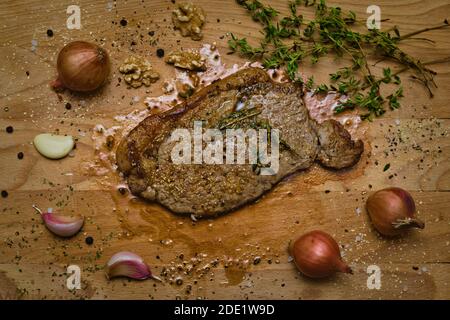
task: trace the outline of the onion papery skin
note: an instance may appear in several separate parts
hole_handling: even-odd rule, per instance
[[[339,247],[335,240],[328,234],[322,231],[314,230],[299,237],[290,243],[290,254],[293,256],[296,267],[305,275],[311,278],[323,278],[328,277],[337,272],[352,273],[351,268],[342,260]]]
[[[415,217],[416,208],[415,203],[412,197],[407,191],[397,187],[390,187],[376,192],[369,197],[366,203],[366,208],[373,225],[378,232],[384,236],[393,237],[398,236],[405,233],[406,230],[413,228],[418,228],[423,229],[425,226],[424,222]]]
[[[106,50],[94,44],[83,41],[76,41],[68,44],[61,50],[58,56],[57,62],[58,78],[53,82],[52,86],[56,88],[64,87],[74,91],[83,92],[93,91],[103,85],[107,80],[110,70],[110,60]]]

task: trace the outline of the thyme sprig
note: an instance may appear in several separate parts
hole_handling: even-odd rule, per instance
[[[265,5],[257,0],[237,0],[237,3],[246,9],[254,20],[262,24],[264,36],[258,46],[251,46],[245,38],[238,38],[232,34],[228,43],[233,52],[237,52],[251,59],[261,60],[266,69],[284,68],[291,81],[303,84],[306,88],[318,93],[334,91],[349,98],[339,104],[335,111],[337,113],[358,107],[367,111],[361,117],[367,119],[384,114],[386,105],[393,109],[400,107],[399,101],[403,94],[399,74],[408,70],[413,72],[412,78],[422,83],[432,96],[432,88],[436,86],[433,79],[436,73],[425,66],[434,62],[423,63],[399,48],[399,43],[407,39],[429,40],[429,39],[414,37],[424,32],[449,27],[447,19],[441,24],[401,35],[399,28],[395,26],[385,31],[374,29],[362,33],[354,31],[353,27],[361,22],[352,11],[345,12],[339,7],[328,6],[324,0],[298,0],[288,1],[289,15],[281,18],[279,12],[270,6]],[[330,83],[315,85],[312,77],[305,82],[298,72],[298,65],[308,59],[313,65],[332,52],[339,57],[347,56],[352,60],[351,65],[340,69],[330,75]],[[385,68],[382,75],[376,77],[368,62],[368,55],[393,60],[402,67],[396,73],[389,68]],[[314,9],[315,18],[309,21],[297,13],[300,5]],[[380,93],[380,87],[386,84],[398,86],[393,92],[385,96]],[[450,57],[443,61],[448,62]]]

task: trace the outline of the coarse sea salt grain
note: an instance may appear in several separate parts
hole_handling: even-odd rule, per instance
[[[103,133],[105,131],[105,127],[103,125],[99,124],[97,124],[94,128],[95,131],[99,133]]]

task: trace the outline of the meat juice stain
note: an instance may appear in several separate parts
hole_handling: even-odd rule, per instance
[[[157,204],[150,203],[130,195],[123,196],[117,191],[112,193],[112,197],[116,207],[116,212],[120,222],[121,227],[126,231],[125,237],[129,239],[134,237],[145,236],[165,248],[172,248],[175,244],[179,243],[187,246],[190,253],[194,254],[194,251],[199,251],[199,245],[195,239],[187,234],[179,231],[180,222],[188,224],[191,222],[189,218],[176,216]]]
[[[243,281],[245,277],[247,270],[243,268],[241,268],[234,266],[230,266],[226,268],[225,269],[225,275],[227,279],[227,285],[229,286],[233,286],[237,285]]]
[[[144,207],[151,206],[151,204],[147,204],[131,195],[123,195],[118,192],[118,190],[111,190],[112,198],[115,205],[116,213],[122,228],[126,232],[124,237],[131,238],[135,236],[147,235],[149,238],[156,239],[163,236],[164,226],[164,219],[153,219],[152,223],[147,223],[147,221],[141,219],[141,215],[140,212],[144,210],[152,210]],[[156,212],[151,216],[158,216]]]

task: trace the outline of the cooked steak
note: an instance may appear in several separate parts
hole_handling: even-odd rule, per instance
[[[177,214],[193,214],[198,217],[208,217],[231,211],[258,198],[286,176],[309,167],[316,161],[327,167],[337,169],[349,167],[358,162],[363,151],[363,144],[360,140],[353,141],[350,135],[337,121],[328,120],[320,124],[311,119],[303,101],[303,92],[301,87],[292,83],[274,83],[263,69],[255,68],[247,68],[216,82],[202,89],[183,103],[164,113],[147,117],[122,140],[116,153],[119,170],[127,177],[130,190],[134,194],[159,203]],[[185,128],[192,131],[194,121],[202,121],[203,128],[215,128],[224,131],[228,128],[237,127],[244,129],[250,128],[279,129],[279,171],[272,175],[260,175],[259,164],[177,164],[172,161],[171,154],[175,144],[171,136],[174,129]],[[234,115],[243,114],[240,118]]]

